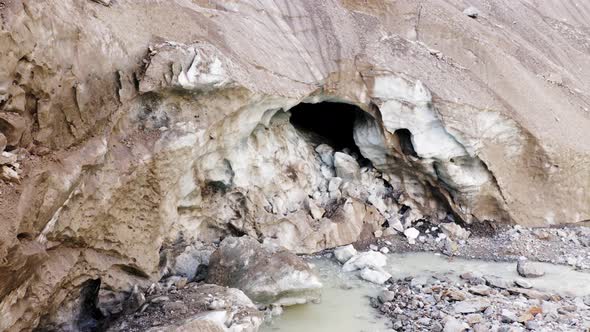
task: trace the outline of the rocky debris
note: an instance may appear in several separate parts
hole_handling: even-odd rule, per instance
[[[471,18],[476,19],[478,18],[480,13],[478,9],[476,7],[472,6],[470,6],[463,11],[464,14]]]
[[[127,309],[128,314],[110,323],[107,331],[118,331],[141,332],[145,331],[160,332],[200,331],[207,332],[225,332],[229,331],[244,332],[252,332],[257,331],[263,320],[264,313],[258,310],[255,304],[241,291],[237,289],[208,284],[189,283],[180,288],[172,287],[167,288],[164,284],[152,288],[150,293],[143,293],[134,287],[133,294],[141,294],[146,301],[136,309]]]
[[[343,264],[345,263],[354,256],[357,255],[357,252],[353,245],[347,245],[334,249],[334,255],[337,260],[341,263]]]
[[[366,268],[374,269],[376,270],[386,266],[387,262],[387,257],[379,252],[371,251],[359,253],[354,256],[344,263],[343,268],[342,266],[343,271],[348,272],[365,269]]]
[[[283,248],[264,245],[247,236],[241,237],[227,237],[220,243],[219,247],[210,257],[207,282],[240,289],[254,301],[261,304],[291,305],[304,303],[319,300],[319,289],[323,286],[317,277],[305,261]]]
[[[517,271],[520,276],[527,278],[536,278],[541,277],[545,275],[545,273],[540,266],[536,265],[525,258],[519,258],[517,262]]]
[[[590,327],[590,306],[580,304],[582,300],[574,297],[550,295],[542,299],[528,297],[519,292],[509,292],[502,288],[488,287],[477,283],[478,275],[461,277],[468,283],[457,283],[448,277],[436,275],[393,280],[371,303],[376,308],[390,319],[395,330],[406,331],[522,331],[526,328],[534,328],[540,331],[581,331]],[[416,278],[420,280],[414,283]],[[518,288],[522,291],[528,290]]]

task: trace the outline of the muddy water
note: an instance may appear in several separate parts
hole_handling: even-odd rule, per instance
[[[377,312],[369,306],[368,296],[375,296],[381,287],[358,279],[355,273],[342,272],[339,264],[328,258],[315,258],[310,260],[324,283],[321,303],[297,306],[286,308],[283,314],[262,327],[261,331],[302,332],[324,332],[328,331],[349,332],[376,332],[387,331],[389,322],[377,316]],[[519,278],[516,272],[516,263],[492,262],[445,257],[431,253],[409,253],[407,254],[389,254],[387,270],[395,278],[438,275],[445,275],[459,280],[458,276],[465,272],[479,272],[485,275],[493,275],[511,280]],[[558,265],[540,263],[546,273],[545,277],[534,279],[526,279],[537,289],[565,295],[581,296],[590,295],[590,274],[576,271],[569,267]]]

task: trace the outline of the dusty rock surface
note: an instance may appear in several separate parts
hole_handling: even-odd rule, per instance
[[[478,18],[464,14],[465,4],[458,1],[277,1],[270,3],[251,1],[66,0],[62,1],[4,0],[0,2],[0,152],[10,153],[0,171],[0,330],[19,331],[77,321],[79,303],[98,301],[99,311],[114,314],[121,310],[121,293],[159,280],[173,268],[165,253],[172,248],[218,241],[227,236],[244,234],[303,254],[413,227],[418,221],[538,225],[574,223],[590,219],[589,130],[590,126],[589,3],[579,0],[559,2],[524,0],[473,1]],[[295,115],[310,110],[315,120],[334,108],[321,127],[345,128],[346,137],[328,136]],[[586,258],[574,257],[582,265]]]

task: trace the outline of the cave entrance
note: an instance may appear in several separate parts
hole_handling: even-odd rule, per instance
[[[317,104],[302,103],[290,109],[291,116],[290,121],[293,126],[309,140],[312,144],[317,145],[324,143],[329,145],[337,151],[347,149],[352,153],[356,153],[362,160],[362,155],[354,140],[353,133],[355,122],[356,121],[366,116],[365,112],[357,106],[343,103],[326,102],[316,103]]]

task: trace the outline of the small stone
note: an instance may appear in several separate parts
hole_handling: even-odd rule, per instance
[[[378,298],[382,303],[390,302],[394,300],[395,298],[395,292],[388,290],[383,290],[379,293]]]
[[[465,293],[459,290],[455,289],[448,289],[444,294],[444,296],[448,299],[452,301],[461,301],[465,300],[467,296],[466,295]]]
[[[481,284],[482,285],[476,285],[469,288],[469,292],[473,294],[483,296],[487,296],[491,294],[492,290],[491,288],[485,285]]]
[[[494,276],[483,276],[484,279],[488,285],[494,287],[502,289],[506,289],[512,286],[513,282],[508,281],[504,279]]]
[[[372,244],[370,245],[369,246],[370,250],[377,251],[379,250],[377,249],[379,249],[377,245]]]
[[[407,237],[408,241],[408,243],[413,244],[415,244],[415,241],[417,237],[418,237],[420,233],[417,229],[412,227],[413,228],[409,228],[404,231],[404,235]]]
[[[379,238],[383,236],[383,232],[382,230],[378,230],[373,233],[376,238]]]
[[[490,302],[478,299],[470,299],[464,301],[458,302],[453,306],[454,312],[463,314],[472,313],[482,312],[490,306]]]
[[[349,260],[351,258],[357,254],[357,252],[355,248],[351,245],[347,245],[335,249],[334,251],[334,255],[339,262],[343,264]]]
[[[532,263],[525,259],[519,259],[517,263],[517,271],[520,276],[527,278],[534,278],[541,277],[545,275],[545,273],[541,268],[541,267]]]
[[[475,19],[479,17],[479,10],[476,8],[472,6],[471,6],[467,8],[462,12],[466,15],[471,18]]]
[[[379,251],[384,254],[388,254],[390,252],[389,248],[385,247],[384,247],[379,250]]]

